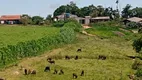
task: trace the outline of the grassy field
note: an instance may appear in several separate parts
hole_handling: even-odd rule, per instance
[[[7,79],[8,80],[73,80],[72,75],[72,73],[76,73],[78,76],[79,77],[75,80],[129,80],[129,77],[126,75],[133,74],[134,74],[135,71],[131,67],[134,61],[126,56],[132,56],[136,54],[133,49],[131,43],[132,45],[132,40],[128,41],[120,37],[118,37],[107,39],[101,39],[97,37],[92,37],[80,34],[78,34],[77,37],[78,37],[76,43],[63,46],[62,48],[59,48],[49,52],[45,52],[43,55],[31,58],[22,59],[18,65],[19,66],[14,66],[0,72],[0,77],[3,77]],[[23,70],[20,70],[20,66],[22,66],[25,68],[33,69],[37,70],[37,74],[35,75],[23,75]],[[70,59],[72,60],[66,60],[64,59],[65,55],[68,55],[73,57],[77,55],[78,55],[80,59],[78,60]],[[54,69],[60,70],[62,68],[65,74],[63,75],[54,75],[53,72]],[[56,62],[55,65],[51,65],[46,61],[47,57],[52,57],[55,61]],[[98,56],[100,55],[104,55],[108,58],[105,60],[98,60]],[[44,69],[47,65],[51,67],[51,71],[46,73],[45,71],[44,73]],[[85,71],[85,76],[81,77],[80,75],[82,69],[83,70]],[[82,52],[77,52],[75,51],[79,48],[83,49],[82,50]]]
[[[0,47],[3,47],[7,45],[13,45],[19,42],[23,42],[26,41],[39,39],[44,37],[45,36],[57,34],[59,31],[59,29],[57,28],[52,27],[48,27],[36,26],[37,27],[33,26],[32,27],[30,26],[25,26],[27,27],[21,26],[16,25],[18,26],[11,26],[1,25],[0,28]]]

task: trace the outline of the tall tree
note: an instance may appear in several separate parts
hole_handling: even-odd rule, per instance
[[[34,25],[38,25],[43,22],[43,17],[37,16],[33,16],[32,19],[32,21]]]
[[[133,18],[133,16],[142,18],[142,8],[140,7],[135,7],[137,8],[133,8],[131,11],[131,15]]]
[[[49,20],[47,21],[52,22],[52,15],[48,15],[46,18],[46,20]]]
[[[29,15],[25,14],[24,13],[21,17],[20,21],[23,25],[27,25],[32,23],[31,17]]]
[[[74,14],[78,16],[80,16],[80,9],[78,8],[74,2],[70,2],[70,4],[64,5],[61,6],[54,11],[54,16],[57,16],[62,14],[63,13],[69,13]]]
[[[125,7],[124,9],[123,7],[122,16],[123,18],[127,18],[130,17],[131,13],[131,12],[130,8],[133,7],[129,4],[128,3]]]

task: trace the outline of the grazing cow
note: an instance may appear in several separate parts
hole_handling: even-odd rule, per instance
[[[75,56],[75,60],[78,60],[78,56]]]
[[[77,52],[81,52],[82,50],[80,47],[77,51]]]
[[[36,70],[32,70],[31,73],[32,74],[36,74]]]
[[[102,55],[99,55],[99,58],[97,59],[102,60],[106,60],[106,56]]]
[[[82,70],[81,75],[82,76],[84,76],[84,70]]]
[[[28,73],[29,74],[31,74],[31,70],[29,68]]]
[[[47,62],[51,63],[49,64],[55,64],[55,62],[56,61],[52,60]]]
[[[28,73],[27,69],[24,69],[25,76],[26,75],[28,75]]]
[[[64,74],[63,70],[61,69],[59,73],[59,75]]]
[[[46,66],[44,70],[44,72],[46,72],[50,71],[50,67],[48,66]]]
[[[66,55],[65,58],[67,60],[71,59],[70,58],[70,57]]]
[[[47,58],[47,61],[51,61],[53,59],[51,58]]]
[[[130,80],[135,80],[135,75],[128,75]]]
[[[73,73],[73,78],[76,79],[77,79],[78,75],[77,77],[77,74]]]
[[[55,69],[54,68],[54,73],[52,74],[57,74],[59,72]]]

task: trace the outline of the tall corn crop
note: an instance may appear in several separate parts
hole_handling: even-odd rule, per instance
[[[75,37],[75,33],[73,29],[72,28],[68,28],[64,27],[62,29],[61,27],[59,34],[57,34],[53,36],[49,36],[41,38],[42,39],[28,41],[24,42],[20,42],[15,45],[9,45],[6,47],[4,47],[0,48],[0,67],[7,66],[5,65],[11,64],[15,62],[20,59],[24,58],[25,57],[30,57],[40,55],[42,53],[44,52],[42,51],[48,50],[62,44],[72,43],[70,42],[74,41]]]

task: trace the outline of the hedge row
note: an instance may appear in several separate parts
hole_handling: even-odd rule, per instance
[[[25,57],[28,57],[40,55],[42,52],[43,54],[43,51],[50,49],[59,45],[63,44],[72,43],[70,42],[74,41],[75,37],[75,33],[73,29],[72,28],[68,28],[64,27],[60,29],[60,33],[58,35],[50,36],[45,37],[37,40],[28,41],[24,42],[20,42],[15,45],[9,45],[6,47],[0,48],[0,67],[16,62],[19,59],[21,59]]]

